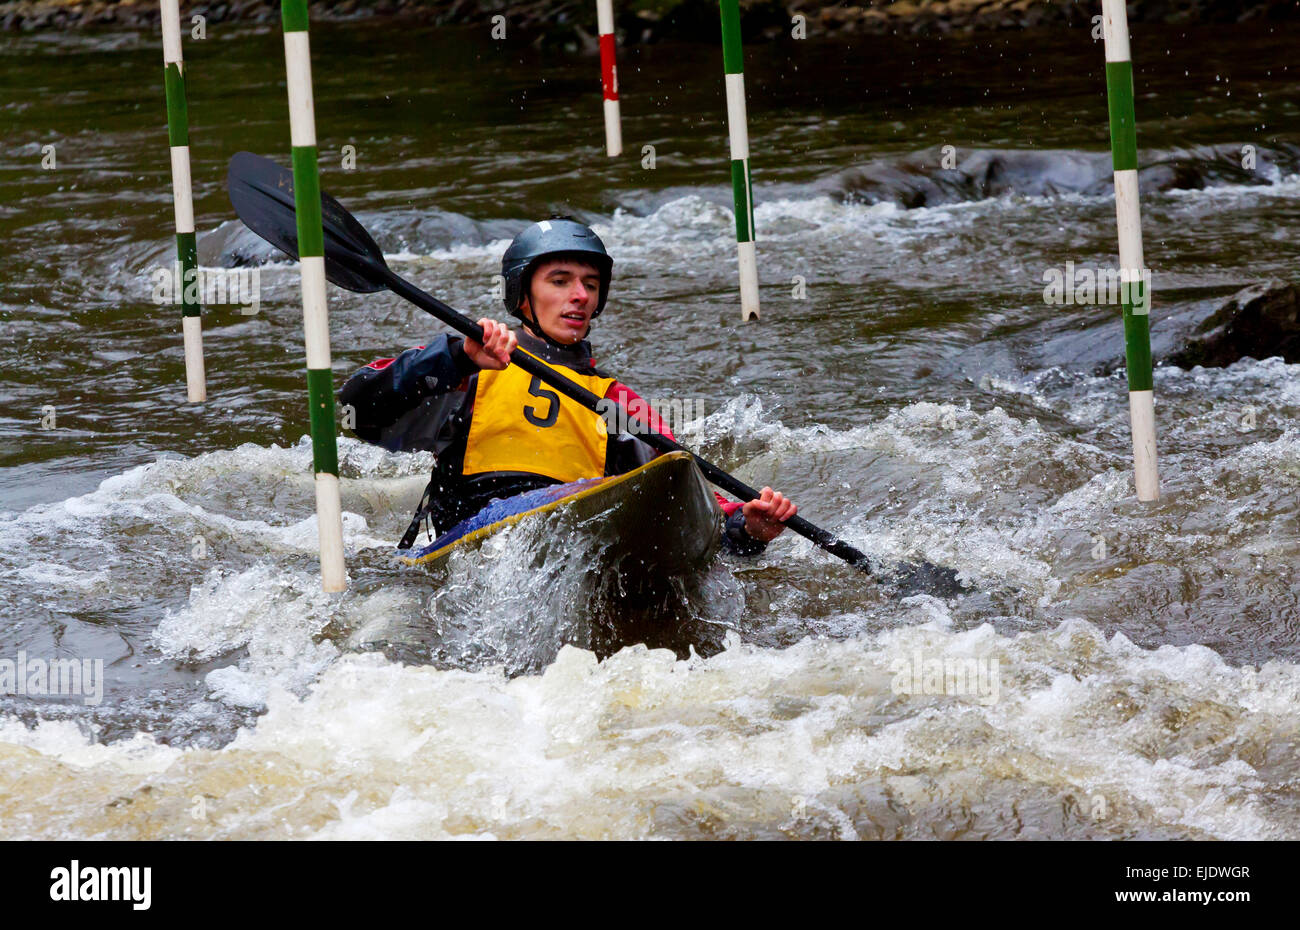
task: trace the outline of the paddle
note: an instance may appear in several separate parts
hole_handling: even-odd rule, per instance
[[[379,247],[355,218],[332,197],[321,192],[326,276],[333,283],[351,291],[370,293],[386,289],[406,299],[470,339],[482,342],[482,328],[459,312],[401,278],[388,267]],[[294,259],[298,258],[296,218],[292,172],[265,158],[242,151],[231,158],[228,181],[229,196],[236,213],[249,229]],[[966,590],[953,570],[924,562],[898,566],[888,577],[904,593],[928,593],[946,597]],[[594,412],[603,413],[602,399],[517,348],[511,355],[511,362]],[[797,515],[786,521],[785,526],[865,573],[876,573],[866,554]],[[743,501],[757,499],[760,493],[694,453],[690,453],[707,480]],[[638,437],[661,452],[690,451],[658,432],[650,431]]]

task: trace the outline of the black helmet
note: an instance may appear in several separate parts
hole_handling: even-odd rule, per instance
[[[543,257],[570,257],[589,263],[597,268],[601,278],[599,298],[592,318],[598,317],[605,307],[612,276],[612,261],[601,240],[589,227],[568,217],[553,217],[529,226],[516,236],[504,254],[502,262],[502,273],[505,283],[504,303],[509,313],[523,320],[520,308],[533,272]]]

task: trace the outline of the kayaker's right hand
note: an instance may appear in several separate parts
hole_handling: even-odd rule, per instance
[[[484,342],[480,343],[466,337],[464,344],[464,351],[467,357],[481,369],[503,370],[509,366],[511,353],[517,344],[516,336],[504,324],[484,318],[477,321],[484,333]]]

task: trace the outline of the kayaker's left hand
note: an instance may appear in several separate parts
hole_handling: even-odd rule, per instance
[[[745,532],[753,539],[766,542],[775,538],[786,529],[784,522],[797,513],[797,507],[792,501],[768,487],[764,487],[759,498],[745,503],[742,508],[745,516]]]

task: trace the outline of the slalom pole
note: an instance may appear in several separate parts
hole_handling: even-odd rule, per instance
[[[730,141],[731,173],[735,210],[742,311],[742,321],[759,318],[759,297],[754,236],[754,220],[752,186],[749,164],[749,147],[743,73],[743,61],[738,0],[720,0],[723,51]]]
[[[597,0],[597,12],[603,95],[604,101],[604,116],[608,157],[613,157],[622,154],[621,118],[619,102],[612,0]]]
[[[1139,203],[1133,76],[1125,0],[1102,0],[1104,46],[1120,264],[1120,273],[1136,488],[1139,501],[1153,501],[1159,498],[1154,412],[1153,381],[1149,326],[1150,294],[1144,292],[1144,264]]]
[[[186,92],[180,35],[179,0],[161,0],[165,85],[176,233],[177,263],[181,279],[173,284],[181,290],[183,338],[188,402],[195,403],[206,401],[206,382],[202,341],[201,308],[197,299],[192,300],[187,292],[197,270],[197,252],[193,209]]]
[[[347,585],[343,546],[334,400],[328,323],[322,222],[309,45],[307,0],[282,0],[282,18],[285,48],[297,232],[299,249],[307,375],[323,591],[344,591]]]

